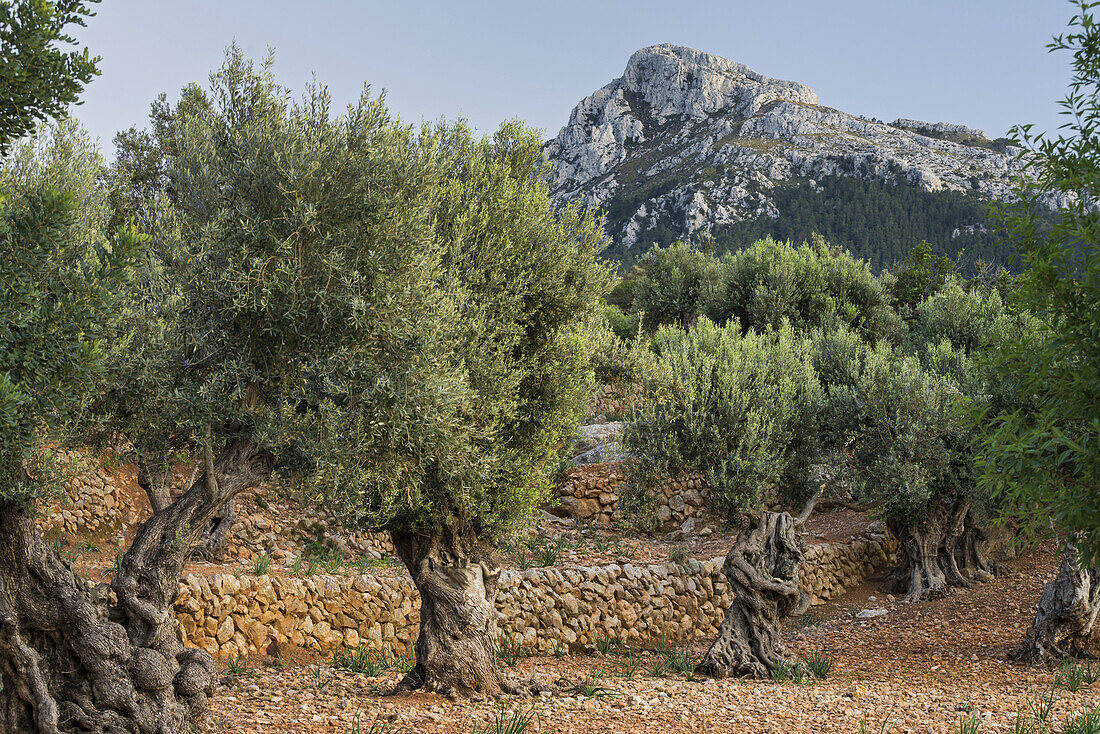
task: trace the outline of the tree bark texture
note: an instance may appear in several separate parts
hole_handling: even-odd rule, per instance
[[[1054,580],[1046,584],[1041,594],[1035,619],[1029,627],[1023,643],[1012,656],[1016,659],[1034,662],[1055,663],[1067,658],[1092,657],[1089,648],[1092,633],[1100,616],[1100,569],[1081,567],[1076,547],[1069,543],[1063,554],[1059,570]]]
[[[989,580],[996,572],[996,565],[988,556],[989,529],[969,499],[961,498],[945,498],[934,501],[923,521],[918,525],[889,521],[888,527],[898,540],[903,551],[902,559],[891,573],[891,582],[896,591],[906,593],[906,601],[915,602],[946,593],[951,588],[972,588],[975,583]]]
[[[207,470],[180,499],[155,513],[140,529],[110,585],[87,583],[43,540],[34,523],[33,509],[0,501],[0,731],[33,734],[175,734],[189,732],[204,719],[216,672],[215,660],[204,651],[184,648],[175,632],[173,607],[183,566],[204,529],[229,497],[268,478],[272,460],[249,444],[237,443],[207,463]]]
[[[197,543],[193,552],[194,556],[212,562],[220,561],[224,556],[225,551],[228,546],[229,533],[236,520],[236,500],[234,496],[217,512]],[[138,471],[138,483],[145,493],[154,513],[166,508],[173,503],[170,470],[166,469],[158,474],[148,464],[142,464]],[[193,485],[200,467],[196,467],[189,484]]]
[[[398,685],[398,690],[426,689],[448,695],[493,695],[519,692],[519,688],[505,677],[497,665],[497,631],[495,602],[498,590],[500,570],[495,549],[478,540],[472,532],[462,533],[445,527],[423,534],[391,530],[391,536],[396,550],[409,571],[421,597],[420,628],[415,648],[416,664]]]
[[[799,531],[802,522],[786,512],[759,512],[750,516],[748,528],[741,532],[724,561],[723,570],[734,593],[734,600],[720,628],[718,637],[697,667],[697,672],[720,678],[733,676],[768,677],[779,664],[796,665],[798,660],[786,648],[782,636],[782,618],[805,613],[810,604],[810,597],[798,588],[797,574],[804,557],[804,550]]]

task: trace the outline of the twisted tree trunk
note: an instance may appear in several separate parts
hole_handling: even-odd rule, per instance
[[[1036,662],[1051,663],[1068,658],[1089,657],[1090,637],[1100,617],[1100,569],[1081,567],[1076,546],[1067,543],[1059,570],[1054,580],[1046,584],[1040,598],[1035,619],[1029,627],[1023,643],[1013,654],[1014,659]]]
[[[215,460],[208,454],[206,471],[179,500],[155,513],[139,530],[111,585],[91,585],[79,576],[43,540],[34,523],[33,510],[6,501],[0,505],[0,731],[32,734],[87,733],[175,734],[189,731],[204,718],[216,671],[214,660],[204,651],[184,648],[175,633],[173,608],[182,568],[204,529],[227,499],[269,477],[272,459],[248,443],[234,443]]]
[[[194,548],[193,555],[212,562],[221,561],[228,545],[229,533],[236,520],[236,498],[232,497],[215,514]],[[138,483],[145,493],[155,514],[171,505],[173,501],[170,480],[170,469],[166,468],[160,474],[159,480],[150,465],[142,464],[138,470]],[[193,485],[200,468],[196,467],[189,484]]]
[[[472,532],[461,533],[449,528],[443,528],[426,535],[403,531],[390,531],[396,551],[409,571],[421,597],[420,628],[415,646],[416,664],[398,685],[398,690],[424,689],[448,695],[491,695],[520,692],[519,687],[508,679],[497,666],[497,631],[495,602],[497,594],[500,570],[495,549],[480,541]]]
[[[989,580],[996,572],[996,565],[988,558],[987,549],[990,531],[969,499],[953,497],[934,501],[923,521],[918,525],[889,521],[888,526],[900,543],[903,553],[898,565],[890,575],[894,590],[906,592],[906,601],[914,602],[945,593],[950,588],[972,588],[974,583]]]
[[[714,642],[696,669],[700,673],[720,678],[735,676],[768,677],[780,664],[795,665],[799,661],[786,648],[782,638],[782,618],[802,614],[809,608],[810,597],[798,588],[797,574],[804,557],[804,549],[799,530],[812,505],[797,519],[786,512],[759,512],[750,516],[748,527],[740,533],[724,562],[723,569],[735,596]]]

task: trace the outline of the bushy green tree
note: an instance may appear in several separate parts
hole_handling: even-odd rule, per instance
[[[592,355],[592,367],[598,385],[611,385],[630,390],[650,380],[655,359],[647,336],[639,332],[636,324],[633,332],[620,333],[612,319],[623,314],[615,308],[604,304],[600,307],[601,315],[591,322],[584,338],[590,347]]]
[[[735,318],[746,328],[761,330],[778,327],[784,320],[800,331],[843,324],[861,331],[869,339],[893,336],[897,328],[897,321],[881,283],[865,262],[855,258],[845,250],[830,248],[818,237],[813,243],[798,246],[765,238],[740,251],[722,256],[716,284],[706,293],[698,309],[720,324]]]
[[[736,319],[723,327],[702,316],[689,331],[666,327],[655,338],[659,346],[658,374],[667,387],[655,393],[635,415],[625,440],[635,458],[632,467],[632,495],[626,500],[641,510],[651,505],[651,493],[670,478],[687,471],[701,471],[706,477],[715,509],[728,516],[759,505],[767,489],[777,486],[803,495],[808,463],[816,448],[817,415],[822,397],[806,343],[786,324],[771,332],[742,331]]]
[[[644,254],[635,268],[641,273],[635,279],[636,284],[633,289],[633,312],[640,315],[644,328],[654,330],[661,325],[674,324],[684,327],[689,326],[700,312],[700,304],[706,292],[716,284],[717,264],[714,257],[694,249],[688,244],[676,242],[665,248],[655,247]]]
[[[983,484],[1027,532],[1043,536],[1053,531],[1068,546],[1058,578],[1046,588],[1022,654],[1047,660],[1080,653],[1100,614],[1100,410],[1100,222],[1100,28],[1092,12],[1097,3],[1078,0],[1069,33],[1055,37],[1049,48],[1073,53],[1073,77],[1061,106],[1067,117],[1064,136],[1037,134],[1029,124],[1013,128],[1012,138],[1024,148],[1025,172],[1014,182],[1015,199],[997,207],[998,223],[1007,245],[1016,248],[1026,269],[1018,281],[1016,304],[1033,312],[1041,328],[1001,342],[992,359],[993,378],[1003,385],[1002,399],[978,403],[974,423],[982,435]],[[1052,218],[1045,215],[1046,203],[1059,205]]]
[[[128,729],[147,711],[150,730],[173,718],[156,694],[134,687],[126,628],[117,621],[126,615],[127,596],[118,599],[118,616],[107,614],[105,596],[81,579],[40,536],[34,523],[38,507],[61,483],[48,459],[53,448],[71,434],[87,403],[104,385],[111,324],[121,315],[122,297],[142,239],[129,228],[109,236],[96,229],[100,200],[91,184],[97,172],[97,156],[71,123],[60,122],[37,141],[18,145],[15,139],[32,131],[35,122],[60,113],[95,72],[95,61],[84,54],[65,54],[56,47],[69,40],[64,30],[88,14],[83,3],[0,3],[0,154],[15,153],[4,159],[0,179],[0,331],[0,635],[0,730],[26,732]],[[173,674],[166,659],[163,668],[137,665],[153,675]],[[113,701],[117,712],[104,712],[94,702]],[[171,648],[174,635],[152,645]]]
[[[930,244],[926,241],[922,241],[907,252],[905,258],[893,269],[896,279],[893,290],[893,304],[896,309],[907,313],[919,303],[939,291],[947,279],[956,272],[956,261],[947,255],[934,255]]]
[[[584,331],[611,276],[594,258],[602,239],[599,221],[574,209],[553,212],[541,172],[539,139],[517,123],[507,123],[489,140],[476,139],[463,124],[441,124],[416,130],[391,119],[380,99],[365,96],[341,117],[331,116],[327,92],[313,87],[298,104],[290,101],[266,68],[255,71],[235,48],[203,99],[173,110],[173,149],[165,153],[170,209],[154,239],[160,252],[137,310],[141,323],[161,325],[129,358],[112,410],[131,419],[126,430],[137,448],[162,461],[169,450],[196,453],[216,465],[223,454],[248,467],[266,457],[279,480],[306,502],[328,505],[350,526],[388,530],[422,595],[417,664],[403,686],[490,692],[509,685],[495,669],[495,598],[498,567],[493,543],[525,521],[549,489],[542,466],[578,421],[593,384]]]
[[[917,356],[899,353],[885,341],[869,346],[848,329],[816,333],[813,350],[815,365],[826,394],[822,415],[823,443],[831,449],[856,498],[874,508],[902,544],[904,555],[895,580],[913,601],[953,586],[969,587],[973,581],[987,578],[994,568],[984,553],[988,524],[984,497],[978,489],[969,429],[959,414],[959,402],[966,398],[957,384],[960,376],[968,377],[967,388],[982,387],[966,354],[942,340],[927,349],[931,364],[923,365]]]
[[[916,305],[910,327],[912,341],[918,345],[946,339],[957,349],[970,353],[982,350],[1008,337],[1011,330],[1019,325],[1022,316],[1015,316],[1009,312],[997,290],[965,289],[963,284],[958,278],[949,278],[940,289]]]
[[[78,103],[78,98],[84,87],[98,72],[98,57],[90,57],[88,49],[63,51],[61,45],[75,45],[75,39],[68,34],[72,26],[84,26],[86,18],[92,15],[90,7],[99,0],[5,0],[0,3],[0,155],[5,155],[14,141],[33,132],[37,122],[63,115],[70,104]]]

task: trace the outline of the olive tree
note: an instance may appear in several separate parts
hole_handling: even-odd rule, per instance
[[[324,89],[312,88],[295,103],[264,68],[257,71],[234,48],[198,104],[177,115],[173,149],[164,157],[167,184],[143,210],[152,235],[146,255],[131,269],[132,233],[80,256],[63,247],[67,213],[65,198],[47,194],[26,203],[31,216],[5,214],[3,235],[17,256],[4,266],[6,324],[15,324],[4,343],[7,481],[0,518],[0,661],[3,728],[18,731],[182,731],[202,717],[216,670],[206,652],[185,649],[175,635],[172,609],[183,564],[219,511],[239,492],[275,478],[307,500],[341,506],[348,522],[389,529],[422,592],[424,611],[417,666],[406,685],[492,691],[507,687],[494,665],[495,540],[524,519],[545,490],[540,465],[574,422],[591,387],[582,333],[609,278],[595,260],[601,223],[571,210],[556,215],[549,206],[536,136],[512,123],[491,140],[477,140],[460,124],[415,131],[391,118],[380,100],[365,94],[342,115],[333,115]],[[142,525],[107,589],[78,578],[36,532],[32,515],[39,496],[34,443],[73,414],[87,395],[98,398],[80,415],[149,458],[197,455],[200,467],[191,486]],[[121,313],[112,288],[129,269],[137,270]],[[116,340],[127,347],[107,352],[98,336],[117,322]]]
[[[549,489],[543,465],[577,422],[592,388],[589,347],[582,338],[611,276],[595,259],[603,238],[599,220],[570,208],[556,213],[550,205],[538,137],[518,123],[506,123],[491,139],[477,139],[461,122],[413,129],[391,119],[380,99],[366,97],[334,121],[324,89],[311,89],[301,103],[290,104],[266,68],[256,71],[234,49],[207,96],[175,110],[173,145],[166,162],[168,196],[152,242],[160,255],[134,313],[143,346],[131,350],[124,383],[111,397],[114,415],[131,416],[125,434],[154,456],[197,451],[207,465],[232,448],[244,467],[262,463],[282,485],[308,503],[327,505],[349,526],[389,531],[420,592],[422,605],[416,664],[402,686],[487,693],[514,688],[496,669],[495,598],[499,568],[494,543],[527,520]]]
[[[653,495],[668,479],[689,471],[701,471],[710,487],[709,501],[716,512],[729,518],[763,504],[766,490],[777,486],[796,502],[806,498],[808,467],[817,449],[817,414],[821,406],[821,388],[814,373],[807,342],[786,323],[776,331],[743,333],[737,319],[722,327],[702,315],[687,332],[671,326],[654,337],[659,349],[655,379],[662,385],[634,415],[626,440],[632,454],[631,483],[623,500],[644,513],[652,511]]]
[[[1046,661],[1083,653],[1100,617],[1100,407],[1100,209],[1097,198],[1100,192],[1100,27],[1091,11],[1096,3],[1079,1],[1070,24],[1073,31],[1055,38],[1048,48],[1073,52],[1073,78],[1061,106],[1067,117],[1065,136],[1036,135],[1029,124],[1013,129],[1013,140],[1024,148],[1025,171],[1014,184],[1015,199],[996,209],[1003,236],[1021,255],[1025,268],[1015,295],[1020,306],[1034,312],[1041,328],[1004,342],[992,356],[991,368],[1003,387],[1001,398],[977,404],[973,423],[981,435],[982,482],[1025,532],[1039,537],[1055,535],[1066,548],[1057,577],[1043,589],[1036,617],[1019,652],[1022,657]],[[1043,215],[1051,201],[1059,206],[1052,216]]]
[[[827,395],[823,419],[825,444],[835,451],[836,459],[856,499],[876,509],[902,546],[902,557],[893,579],[910,602],[989,578],[994,568],[985,551],[989,524],[977,486],[969,432],[957,415],[962,392],[950,378],[927,371],[916,356],[898,353],[887,344],[866,345],[851,332],[840,330],[815,337],[815,362]]]

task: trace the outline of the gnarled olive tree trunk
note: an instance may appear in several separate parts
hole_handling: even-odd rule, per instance
[[[1059,570],[1054,580],[1046,584],[1040,598],[1035,619],[1029,627],[1024,642],[1013,654],[1014,659],[1051,663],[1071,657],[1077,658],[1089,655],[1090,638],[1100,616],[1100,569],[1083,567],[1080,563],[1077,548],[1072,544],[1067,544]]]
[[[714,642],[696,669],[700,673],[720,678],[734,676],[769,677],[779,664],[796,665],[798,660],[786,648],[782,638],[782,618],[805,613],[811,600],[798,586],[797,574],[804,557],[803,542],[799,531],[811,508],[812,502],[798,519],[785,512],[758,512],[750,515],[748,527],[740,533],[724,562],[723,569],[735,596]]]
[[[450,528],[441,528],[424,535],[403,531],[390,531],[396,551],[409,571],[421,597],[420,628],[415,648],[416,664],[398,685],[398,690],[425,689],[449,695],[490,695],[519,692],[519,688],[505,677],[497,664],[497,631],[495,602],[498,590],[500,567],[495,549],[479,540],[472,532],[461,533]]]
[[[8,502],[0,502],[0,723],[0,731],[32,734],[85,733],[175,734],[189,731],[204,718],[216,671],[214,660],[204,651],[184,648],[175,633],[173,605],[177,596],[181,571],[201,533],[228,498],[270,476],[272,459],[248,443],[234,443],[215,460],[208,455],[206,471],[178,501],[154,514],[140,529],[111,584],[93,586],[80,577],[43,540],[34,523],[33,510]]]
[[[934,500],[922,522],[918,526],[889,520],[888,527],[900,543],[903,553],[898,565],[891,574],[892,585],[897,592],[906,592],[906,601],[913,602],[943,593],[952,587],[971,588],[974,583],[989,580],[996,571],[996,565],[986,556],[990,530],[970,499],[956,497]]]
[[[221,561],[228,545],[229,533],[236,520],[236,498],[232,497],[215,514],[197,542],[193,551],[194,556],[213,562]],[[173,503],[171,487],[169,482],[170,472],[167,468],[157,476],[150,466],[143,464],[138,469],[138,483],[145,493],[154,513],[161,511]],[[197,466],[188,485],[193,485],[199,470]]]

